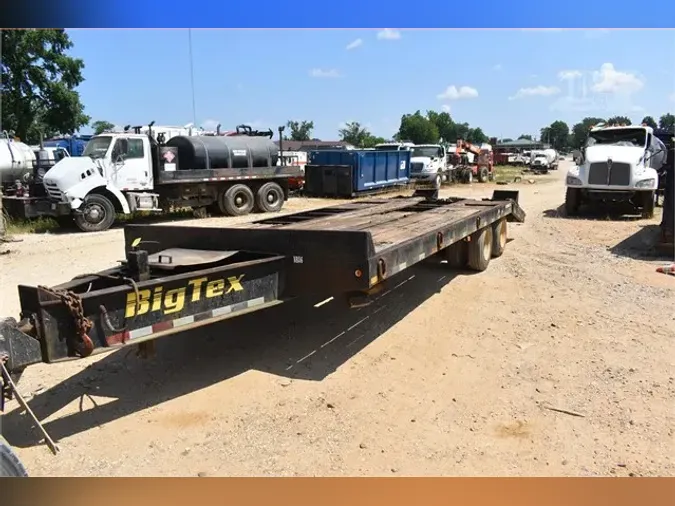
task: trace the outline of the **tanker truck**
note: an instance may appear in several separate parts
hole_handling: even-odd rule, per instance
[[[239,125],[235,136],[193,136],[179,135],[166,140],[163,131],[155,137],[151,122],[143,134],[140,126],[124,132],[106,132],[91,138],[81,157],[65,158],[51,168],[43,180],[46,196],[48,208],[39,214],[57,218],[60,223],[71,220],[84,232],[104,231],[114,224],[118,214],[127,215],[141,211],[159,213],[175,208],[192,208],[197,216],[204,217],[207,213],[240,216],[255,211],[278,212],[287,199],[289,178],[302,176],[298,168],[277,164],[280,150],[272,140],[273,131],[260,132],[243,125]],[[279,127],[280,139],[283,127]]]
[[[33,148],[12,138],[7,132],[0,133],[0,184],[4,193],[11,193],[18,182],[26,182],[34,167],[35,155]]]

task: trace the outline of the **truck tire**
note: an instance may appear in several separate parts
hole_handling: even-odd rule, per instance
[[[462,240],[447,247],[444,251],[444,257],[450,267],[456,269],[461,269],[466,268],[468,260],[468,252],[467,243],[463,240]]]
[[[579,211],[581,198],[580,189],[568,187],[566,191],[565,205],[565,209],[567,216],[576,216]]]
[[[485,183],[488,181],[489,177],[489,172],[487,168],[482,166],[479,170],[478,177],[478,181],[481,183]]]
[[[655,192],[643,192],[641,196],[642,212],[641,211],[642,218],[646,219],[650,219],[654,217],[655,205]]]
[[[235,184],[229,188],[222,194],[221,199],[220,206],[224,213],[230,216],[241,216],[249,214],[253,210],[255,202],[255,198],[252,191],[248,186],[241,184]]]
[[[0,477],[28,477],[27,472],[17,456],[4,439],[0,437]]]
[[[492,234],[493,238],[492,245],[492,257],[497,258],[501,256],[504,252],[507,241],[507,218],[503,218],[498,221],[492,225]]]
[[[474,233],[469,243],[468,241],[468,260],[467,264],[470,269],[480,272],[484,271],[487,268],[492,257],[493,243],[493,230],[491,226],[488,226]]]
[[[258,190],[256,194],[256,207],[258,211],[271,213],[274,212],[279,212],[283,206],[284,200],[284,192],[280,185],[274,182],[269,182],[262,185]]]
[[[108,198],[103,195],[97,194],[90,194],[85,198],[80,212],[76,213],[74,217],[75,223],[80,230],[84,232],[95,232],[107,230],[112,226],[115,220],[115,209],[113,204]]]

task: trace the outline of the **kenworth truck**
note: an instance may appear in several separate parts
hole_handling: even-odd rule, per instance
[[[248,214],[252,211],[278,212],[287,199],[289,178],[302,176],[301,168],[277,164],[280,150],[272,140],[272,131],[255,131],[244,125],[237,127],[237,135],[190,136],[179,135],[166,139],[164,132],[154,135],[152,122],[142,134],[142,127],[133,127],[132,131],[104,133],[91,138],[81,157],[69,157],[60,161],[46,173],[43,181],[47,197],[29,202],[38,209],[31,211],[30,215],[47,215],[57,218],[62,223],[74,222],[80,230],[87,232],[106,230],[112,226],[118,214],[130,214],[140,211],[161,213],[170,209],[191,207],[197,216],[205,216],[207,212],[236,216]],[[280,137],[284,127],[279,127]]]
[[[591,128],[585,148],[581,151],[577,164],[569,170],[566,179],[566,190],[565,207],[567,215],[572,216],[578,214],[582,205],[586,204],[591,205],[598,202],[618,202],[629,203],[647,219],[654,216],[655,197],[659,179],[658,172],[666,160],[666,147],[653,133],[653,129],[648,126],[600,126]]]

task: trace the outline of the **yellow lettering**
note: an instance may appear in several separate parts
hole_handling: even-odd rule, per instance
[[[169,314],[181,311],[184,308],[186,288],[180,288],[167,291],[164,297],[164,301],[165,313]]]
[[[151,296],[151,291],[146,289],[138,290],[138,302],[135,290],[127,294],[127,299],[125,317],[129,318],[147,313],[150,307],[149,301]],[[138,313],[136,311],[138,305]]]
[[[201,292],[201,288],[202,284],[208,280],[208,278],[205,277],[196,279],[188,281],[188,285],[193,286],[191,302],[195,302],[200,300]]]
[[[162,309],[162,303],[163,287],[159,286],[154,289],[154,291],[152,305],[152,311],[157,311]]]
[[[223,279],[212,281],[207,284],[206,289],[205,297],[210,298],[220,296],[222,295],[224,291],[225,283]]]
[[[243,290],[243,286],[241,284],[241,280],[244,276],[244,274],[241,275],[237,277],[237,276],[228,277],[227,280],[229,284],[230,285],[228,289],[225,293],[228,294],[232,292],[233,291],[241,291]]]

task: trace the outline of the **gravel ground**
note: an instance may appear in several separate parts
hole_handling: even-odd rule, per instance
[[[32,475],[53,476],[295,476],[483,475],[488,476],[675,476],[674,393],[675,278],[654,272],[660,261],[646,255],[647,242],[654,237],[660,216],[652,220],[563,218],[557,210],[564,199],[564,164],[558,172],[508,187],[521,189],[521,204],[528,214],[525,225],[511,225],[506,253],[481,274],[456,273],[440,265],[420,265],[403,273],[390,291],[369,307],[350,311],[339,301],[316,308],[301,301],[159,341],[155,358],[146,361],[124,351],[56,365],[36,365],[27,370],[18,385],[61,448],[59,456],[52,456],[12,401],[2,429]],[[56,284],[83,272],[104,269],[124,257],[121,229],[94,234],[53,234],[22,236],[23,242],[4,245],[13,251],[1,257],[1,314],[14,316],[18,311],[17,284]],[[443,191],[448,194],[488,197],[493,186],[476,184]],[[292,198],[286,208],[288,212],[325,205],[325,201]],[[247,217],[189,221],[198,227],[247,221]]]

